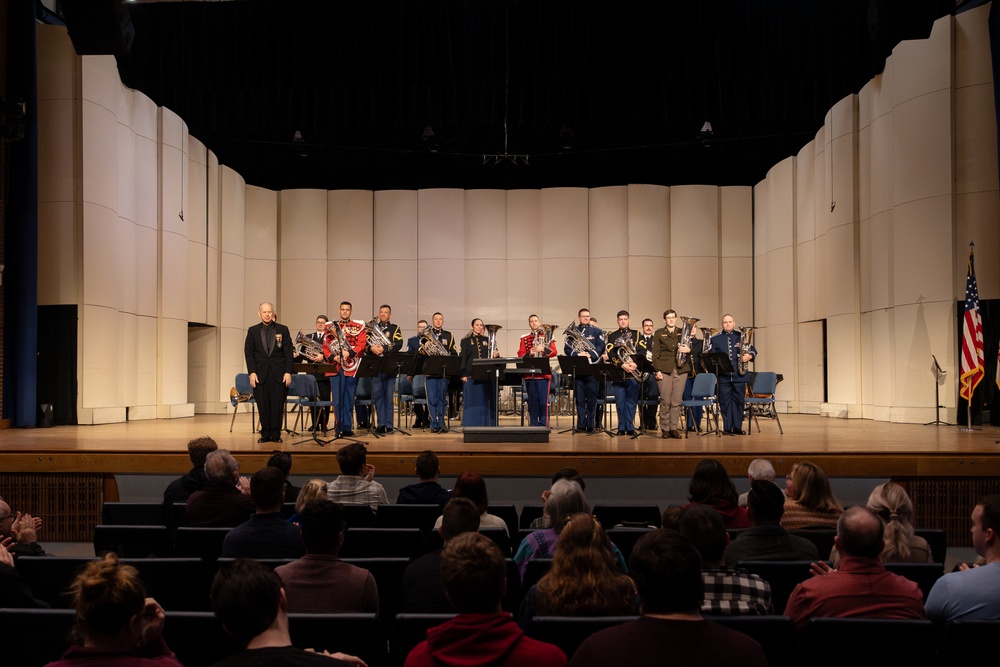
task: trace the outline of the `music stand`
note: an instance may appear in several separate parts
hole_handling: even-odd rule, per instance
[[[946,375],[946,371],[942,369],[936,359],[936,355],[932,355],[935,374],[934,380],[935,390],[935,420],[924,425],[953,425],[940,419],[940,408],[944,407],[940,403],[939,394],[940,380]]]
[[[384,355],[383,369],[392,368],[397,378],[397,389],[400,376],[407,376],[416,375],[415,369],[419,365],[420,357],[417,353],[411,352],[395,352]],[[411,433],[401,428],[401,411],[402,405],[397,405],[395,431],[407,436],[412,436]]]
[[[631,439],[636,439],[646,434],[642,412],[643,404],[646,392],[646,383],[644,380],[639,382],[640,391],[637,411],[639,423],[639,428],[635,430],[635,435],[631,436]],[[630,356],[631,360],[637,364],[637,373],[655,374],[656,370],[648,359],[644,353],[638,353]]]
[[[599,377],[599,392],[603,386],[603,400],[601,414],[601,420],[602,424],[601,431],[612,437],[616,437],[617,434],[608,428],[609,420],[607,417],[607,386],[608,382],[625,382],[628,377],[625,371],[619,366],[609,363],[600,363],[593,365],[592,369],[593,374]]]
[[[461,361],[460,357],[452,355],[431,355],[424,358],[422,373],[429,378],[433,378],[442,379],[447,381],[450,377],[456,377],[460,375],[460,365]],[[450,412],[446,404],[445,417],[447,421],[447,430],[450,430]],[[445,399],[447,405],[447,390],[446,388]],[[428,404],[428,412],[430,417],[430,407]]]
[[[317,374],[323,377],[323,381],[327,379],[323,374],[326,372],[332,372],[337,369],[337,365],[317,362],[293,364],[293,369],[297,373],[302,372],[313,376],[317,381],[317,395],[309,397],[310,401],[314,401],[319,400],[318,383]],[[297,445],[308,442],[314,442],[322,447],[331,442],[336,438],[326,439],[320,438],[317,434],[319,419],[316,418],[322,414],[322,410],[332,408],[332,399],[329,406],[317,407],[310,406],[311,409],[315,409],[319,411],[312,419],[311,437],[300,441],[292,442],[291,445]]]
[[[518,358],[516,364],[517,372],[521,375],[522,385],[525,389],[526,395],[526,386],[522,383],[526,380],[534,380],[543,375],[551,375],[551,365],[548,357],[529,357]],[[521,426],[524,426],[524,411],[522,408],[521,419]],[[548,395],[546,395],[546,417],[548,416]],[[522,401],[526,401],[528,396],[522,395]],[[549,423],[549,419],[546,418],[546,427]]]
[[[595,375],[591,369],[592,364],[590,360],[589,356],[573,356],[559,355],[558,358],[561,372],[565,375],[571,376],[574,395],[574,406],[576,397],[576,382],[578,374],[582,376],[589,375]],[[560,434],[568,432],[575,435],[579,430],[574,427],[579,420],[579,416],[575,408],[574,411],[571,428],[557,432]]]
[[[329,379],[324,374],[337,372],[338,365],[324,362],[305,361],[293,363],[293,374],[303,373],[314,376],[318,384]],[[326,411],[328,418],[329,412],[329,407],[317,407],[311,409],[310,415],[315,427],[317,419]],[[286,414],[286,426],[285,431],[290,435],[300,435],[293,430],[287,429],[287,411]],[[312,413],[312,409],[318,410],[314,416]],[[310,398],[319,399],[319,395]],[[325,432],[325,420],[324,422],[324,434]],[[320,442],[321,445],[326,443]]]
[[[715,372],[717,380],[715,391],[715,406],[721,415],[721,404],[720,397],[721,373],[735,374],[735,370],[727,353],[721,352],[702,353],[702,360],[705,367],[711,369],[710,372]],[[736,434],[731,433],[723,428],[723,433],[731,436]],[[742,418],[740,423],[742,427]]]
[[[357,369],[355,377],[359,379],[368,378],[373,379],[381,373],[384,366],[384,358],[374,354],[365,354],[361,359],[358,370]],[[377,420],[377,410],[375,409],[374,390],[374,382],[372,382],[367,433],[378,439],[384,436],[377,432],[373,425]]]
[[[485,359],[473,359],[471,380],[480,382],[494,380],[493,388],[494,402],[493,408],[495,425],[499,427],[500,385],[500,371],[504,369],[509,360],[501,357],[496,357]],[[464,422],[464,405],[463,407],[463,424]]]

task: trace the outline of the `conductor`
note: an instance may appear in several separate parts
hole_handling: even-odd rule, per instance
[[[258,313],[262,323],[249,327],[245,343],[246,362],[254,397],[260,414],[261,434],[258,443],[281,442],[281,426],[287,391],[291,381],[293,349],[289,328],[276,322],[273,304],[266,302],[260,304]]]

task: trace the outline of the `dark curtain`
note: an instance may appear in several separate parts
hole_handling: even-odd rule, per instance
[[[76,409],[78,388],[77,381],[77,363],[78,309],[76,305],[38,306],[38,361],[37,365],[38,379],[37,405],[51,404],[53,411],[53,425],[77,425]]]
[[[982,320],[984,344],[984,376],[973,394],[971,417],[973,425],[982,423],[983,410],[989,410],[990,425],[1000,426],[1000,390],[996,382],[998,359],[998,351],[1000,344],[1000,299],[980,300],[980,313]],[[964,316],[964,302],[957,302],[958,324],[957,336],[958,346],[956,359],[961,360],[962,331]],[[967,425],[967,401],[959,395],[957,406],[957,421],[959,425]],[[960,369],[956,368],[955,372],[960,375]]]
[[[24,139],[10,143],[9,181],[5,235],[5,267],[3,273],[3,285],[5,302],[4,389],[3,413],[14,426],[27,427],[36,425],[36,361],[38,242],[38,134],[37,111],[37,68],[35,26],[35,3],[31,0],[11,0],[8,4],[8,97],[12,100],[24,99],[27,103],[26,131]]]

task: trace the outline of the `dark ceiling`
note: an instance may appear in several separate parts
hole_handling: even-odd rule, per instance
[[[901,38],[926,38],[934,20],[954,9],[954,0],[623,0],[599,3],[576,0],[269,0],[228,2],[154,2],[129,5],[136,36],[129,54],[118,58],[122,81],[179,114],[195,136],[251,184],[277,190],[290,188],[361,189],[590,187],[631,183],[753,185],[776,163],[795,153],[813,137],[831,106],[881,72],[885,57]],[[713,125],[713,137],[699,134],[706,119]],[[423,139],[426,127],[433,128],[434,140]]]

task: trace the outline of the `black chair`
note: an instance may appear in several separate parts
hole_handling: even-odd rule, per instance
[[[868,619],[852,618],[813,618],[807,624],[800,637],[797,655],[808,656],[809,665],[819,667],[831,667],[849,664],[853,667],[880,667],[890,664],[915,666],[939,664],[935,654],[935,628],[932,622],[923,620]],[[948,655],[943,664],[957,664]]]
[[[387,504],[380,506],[376,516],[376,527],[383,528],[417,528],[426,533],[431,532],[437,519],[442,513],[442,507],[436,504]]]
[[[282,504],[280,512],[282,516],[286,519],[290,518],[296,514],[295,503],[293,502],[286,502]]]
[[[942,563],[885,563],[884,565],[887,570],[917,583],[920,588],[925,601],[934,584],[944,573]]]
[[[418,644],[426,639],[427,630],[454,618],[454,614],[426,614],[407,613],[395,615],[390,644],[390,664],[396,667],[401,667],[410,651]]]
[[[164,515],[163,503],[138,503],[104,502],[102,506],[102,525],[148,525],[153,526],[166,525],[167,519]]]
[[[515,535],[519,527],[519,520],[516,508],[513,504],[502,504],[498,505],[490,504],[487,511],[491,514],[501,519],[506,523],[508,531],[508,535]]]
[[[611,541],[619,550],[627,563],[633,548],[636,543],[641,537],[655,529],[649,528],[615,528],[605,531]]]
[[[210,611],[209,593],[211,582],[210,572],[205,562],[199,558],[157,558],[153,559],[124,559],[123,562],[136,567],[149,595],[157,600],[164,609],[171,611]]]
[[[385,643],[380,643],[380,631],[377,614],[357,614],[288,614],[289,630],[293,646],[314,649],[318,652],[327,651],[334,652],[338,651],[359,657],[371,666],[384,665],[386,656]]]
[[[342,561],[369,571],[375,580],[378,591],[380,620],[385,624],[389,623],[398,610],[401,599],[401,587],[402,577],[410,560],[406,558],[349,558]]]
[[[501,528],[481,528],[479,532],[483,535],[491,539],[499,547],[505,558],[509,558],[512,556],[511,543],[507,531]]]
[[[342,558],[416,558],[423,554],[426,548],[422,532],[415,528],[348,528],[341,553]]]
[[[526,595],[530,588],[534,585],[551,569],[552,563],[552,558],[536,558],[528,561],[522,580],[522,590]]]
[[[506,560],[507,565],[506,574],[507,587],[502,602],[502,607],[503,611],[516,615],[520,607],[523,597],[523,591],[520,573],[516,563],[511,559]]]
[[[221,554],[223,542],[231,528],[225,527],[184,527],[177,528],[174,538],[174,554],[179,557],[186,557],[201,558],[207,561],[216,561]]]
[[[164,628],[162,636],[167,645],[176,655],[179,662],[187,667],[206,667],[240,651],[244,648],[242,644],[225,632],[219,619],[213,612],[202,611],[176,612],[167,609]]]
[[[721,616],[707,617],[712,621],[731,629],[750,636],[760,644],[768,660],[769,667],[791,667],[795,656],[796,633],[791,618],[784,616],[755,616],[747,615]]]
[[[995,640],[1000,634],[1000,621],[957,621],[943,624],[939,647],[939,655],[948,660],[942,660],[941,664],[951,663],[958,665],[982,665],[987,664],[996,658]]]
[[[3,647],[3,664],[13,667],[39,667],[59,659],[70,645],[69,634],[75,620],[75,611],[68,609],[0,609],[0,643]]]
[[[558,646],[570,658],[583,641],[596,632],[628,622],[635,620],[636,616],[563,617],[546,616],[534,616],[525,629],[525,633],[532,638]]]
[[[633,524],[633,526],[650,525],[657,528],[661,527],[661,513],[658,505],[595,505],[592,512],[606,530],[625,523]]]
[[[169,543],[167,527],[163,525],[96,525],[94,529],[94,551],[97,556],[110,551],[117,553],[120,557],[133,558],[140,558],[152,556],[166,556],[169,552]]]
[[[15,567],[28,584],[35,598],[46,602],[54,608],[68,609],[73,606],[72,600],[65,593],[80,569],[94,558],[83,557],[20,556],[15,562]]]
[[[947,553],[947,540],[945,531],[940,529],[915,529],[914,534],[924,539],[930,548],[934,562],[944,564]]]
[[[375,515],[368,504],[346,503],[342,503],[344,522],[348,528],[374,528],[376,525]]]
[[[542,517],[544,512],[544,506],[539,504],[524,504],[519,515],[519,528],[524,529],[528,529],[535,520]]]
[[[789,532],[792,534],[809,540],[815,544],[820,558],[826,560],[830,558],[834,544],[834,538],[836,535],[836,529],[823,527],[817,527],[813,528],[803,528]]]
[[[168,527],[173,528],[187,525],[186,512],[186,503],[173,503],[168,511],[168,515],[166,519]]]
[[[758,575],[770,584],[774,614],[779,615],[783,614],[789,597],[795,586],[809,578],[812,561],[740,561],[738,566]]]

